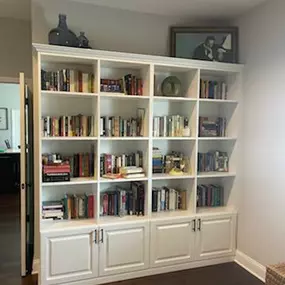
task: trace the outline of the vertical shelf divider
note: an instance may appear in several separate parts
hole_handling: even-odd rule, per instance
[[[101,113],[100,92],[101,67],[101,61],[98,59],[97,61],[95,77],[95,82],[98,95],[97,100],[96,124],[97,145],[96,158],[96,176],[97,182],[96,205],[95,210],[96,208],[96,215],[97,223],[100,219],[100,147],[101,143],[100,138],[100,119]]]
[[[198,69],[197,74],[197,81],[196,100],[197,98],[196,105],[196,121],[195,140],[195,148],[194,146],[195,151],[195,155],[194,162],[195,160],[194,166],[195,166],[193,171],[194,171],[195,178],[194,179],[194,187],[192,195],[193,199],[192,203],[193,211],[194,214],[197,213],[197,206],[196,208],[197,202],[197,189],[198,181],[197,177],[198,169],[197,165],[198,161],[198,155],[199,147],[198,143],[199,129],[199,103],[200,85],[201,73],[200,69]]]
[[[147,197],[147,202],[148,208],[147,206],[148,211],[147,213],[149,217],[151,217],[152,211],[152,154],[153,142],[152,138],[153,128],[153,106],[154,86],[154,66],[155,65],[151,64],[149,70],[149,97],[150,95],[149,103],[149,116],[148,121],[149,125],[148,128],[149,132],[148,137],[148,158],[149,164],[147,176],[148,176],[148,181]]]

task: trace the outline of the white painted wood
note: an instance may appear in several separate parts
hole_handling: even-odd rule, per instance
[[[71,178],[70,181],[62,182],[56,182],[42,183],[42,186],[49,187],[59,186],[72,185],[92,184],[94,184],[98,182],[92,177],[83,177],[81,178]]]
[[[220,216],[211,215],[205,216],[197,217],[197,231],[195,248],[196,250],[196,260],[208,259],[231,255],[235,255],[235,230],[236,220],[234,215],[222,215]]]
[[[26,90],[25,84],[25,80],[24,73],[20,73],[20,120],[21,124],[20,131],[20,140],[21,144],[20,161],[20,180],[21,182],[20,191],[21,219],[21,275],[24,276],[26,275],[26,132],[25,134],[26,127],[25,104],[25,88]]]
[[[231,262],[235,261],[233,256],[228,257],[218,258],[206,260],[192,262],[179,264],[168,266],[152,268],[140,271],[135,271],[123,274],[113,275],[106,276],[93,279],[84,280],[72,283],[72,285],[94,285],[120,281],[137,278],[160,274],[167,273],[195,268],[213,265]],[[60,285],[70,285],[70,283],[64,283]]]
[[[158,267],[183,263],[189,262],[194,259],[194,244],[195,234],[193,226],[194,224],[194,219],[188,218],[183,218],[175,221],[171,219],[161,221],[151,222],[150,253],[150,262],[152,267]]]
[[[238,187],[235,181],[238,174],[237,129],[239,124],[238,115],[240,96],[239,90],[240,84],[239,79],[243,65],[224,64],[183,59],[81,49],[77,50],[69,48],[44,45],[35,45],[36,57],[35,66],[35,164],[41,165],[41,152],[56,152],[67,154],[89,150],[91,145],[95,145],[96,155],[95,177],[91,179],[73,179],[67,183],[41,183],[41,170],[35,170],[35,187],[38,193],[37,211],[40,215],[42,201],[61,199],[65,192],[73,194],[92,193],[96,195],[95,204],[96,217],[91,220],[69,221],[40,221],[41,233],[47,235],[52,234],[59,235],[58,244],[67,239],[70,243],[78,237],[78,244],[87,242],[88,231],[91,225],[98,226],[103,232],[104,242],[97,246],[101,252],[96,258],[97,268],[100,272],[98,279],[90,279],[96,284],[120,280],[126,278],[145,275],[192,267],[192,263],[203,265],[212,263],[211,259],[226,256],[229,260],[234,253],[235,243],[235,219]],[[145,185],[145,217],[132,216],[120,217],[110,216],[100,217],[100,193],[117,184],[124,186],[131,181],[142,181]],[[95,94],[44,91],[40,90],[40,71],[42,66],[55,67],[81,67],[88,72],[93,71],[95,75]],[[64,114],[72,115],[80,113],[94,115],[94,126],[95,132],[93,137],[59,138],[41,138],[40,133],[40,117],[46,115],[58,116]],[[146,177],[137,179],[123,179],[115,180],[100,178],[100,162],[99,158],[101,153],[124,153],[142,150],[144,155],[144,166]],[[136,108],[146,108],[144,137],[118,138],[100,138],[100,117],[118,115],[126,118],[136,116]],[[152,147],[158,147],[166,153],[174,150],[181,151],[190,157],[190,172],[182,176],[152,175]],[[152,187],[167,186],[187,191],[187,211],[182,211],[152,213]],[[152,137],[152,124],[153,116],[180,114],[190,117],[191,137]],[[129,96],[120,94],[100,92],[100,79],[109,77],[118,78],[130,72],[142,78],[144,85],[144,96]],[[203,150],[219,148],[230,153],[230,173],[197,173],[197,152]],[[225,187],[225,206],[217,208],[196,208],[197,183],[219,183]],[[223,138],[198,138],[199,119],[201,115],[212,115],[227,116],[229,123],[228,137]],[[199,99],[200,78],[225,80],[229,86],[228,100]],[[182,81],[182,97],[178,98],[155,96],[162,95],[156,84],[169,75],[176,75]],[[191,231],[191,223],[192,219],[201,219],[202,230],[195,233]],[[48,253],[41,250],[41,260],[46,260]],[[58,283],[68,283],[63,273]],[[76,278],[84,280],[89,277],[78,273]],[[167,236],[176,236],[176,241],[172,242]],[[148,269],[151,263],[154,269]],[[75,271],[80,269],[74,265]],[[65,271],[64,267],[57,269]],[[151,262],[148,260],[151,253]],[[150,235],[149,226],[152,230]],[[193,259],[202,260],[197,262]]]
[[[230,64],[214,62],[209,62],[194,60],[183,59],[167,57],[156,56],[146,55],[127,53],[106,51],[96,50],[92,50],[82,49],[82,50],[66,47],[53,46],[49,45],[33,43],[33,47],[47,59],[51,55],[55,56],[55,55],[59,56],[57,60],[61,59],[60,57],[67,59],[71,57],[84,60],[89,59],[95,58],[106,59],[116,61],[126,62],[147,63],[152,63],[157,64],[161,66],[163,65],[175,67],[194,68],[192,69],[198,68],[203,69],[209,71],[217,71],[226,73],[229,72],[241,72],[244,66],[240,64]]]
[[[147,269],[149,265],[149,227],[147,222],[139,222],[129,225],[106,225],[100,227],[100,240],[102,240],[99,245],[100,246],[99,253],[100,251],[99,268],[100,276],[104,276],[114,274],[125,273],[140,270]]]
[[[96,231],[98,227],[94,226],[90,228],[71,230],[62,232],[58,231],[41,234],[41,253],[42,257],[40,266],[42,285],[53,284],[58,284],[65,282],[97,277],[98,275],[98,245],[94,242],[97,238]]]

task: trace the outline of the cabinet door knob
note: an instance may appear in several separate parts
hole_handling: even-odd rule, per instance
[[[201,219],[199,217],[198,222],[198,230],[201,231]]]
[[[95,238],[94,241],[96,245],[97,243],[97,230],[94,231]]]
[[[101,237],[100,242],[103,243],[104,239],[104,234],[103,229],[100,230],[101,234]]]
[[[194,219],[193,222],[193,227],[192,229],[195,233],[196,231],[196,219]]]

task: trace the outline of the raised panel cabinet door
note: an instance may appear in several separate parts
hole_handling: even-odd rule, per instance
[[[96,228],[81,229],[56,232],[41,233],[42,242],[41,251],[41,285],[52,284],[57,284],[81,280],[98,276],[98,248],[96,232]]]
[[[100,227],[100,233],[99,256],[100,256],[99,271],[100,276],[130,272],[145,269],[149,267],[149,229],[148,222],[138,222],[134,224],[108,225]]]
[[[234,254],[235,248],[235,239],[236,241],[235,233],[236,215],[221,215],[219,216],[202,216],[197,218],[197,227],[196,246],[197,254],[196,259],[207,259],[219,257],[229,256]]]
[[[151,222],[151,237],[150,258],[151,266],[156,267],[186,263],[192,261],[194,256],[194,248],[195,230],[194,219],[188,218],[184,219],[172,220],[157,221]]]

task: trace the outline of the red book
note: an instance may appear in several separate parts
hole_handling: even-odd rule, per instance
[[[89,195],[88,198],[88,218],[94,218],[94,195]]]
[[[142,81],[143,80],[139,79],[137,81],[137,94],[141,96],[142,94],[143,96],[143,90]]]
[[[136,77],[134,76],[132,76],[131,91],[131,95],[136,95]]]
[[[112,155],[110,154],[105,154],[105,173],[112,173]]]
[[[80,70],[78,73],[78,92],[83,92],[83,84],[82,77],[82,73]]]
[[[108,213],[108,195],[106,192],[103,196],[103,215],[107,215]]]

